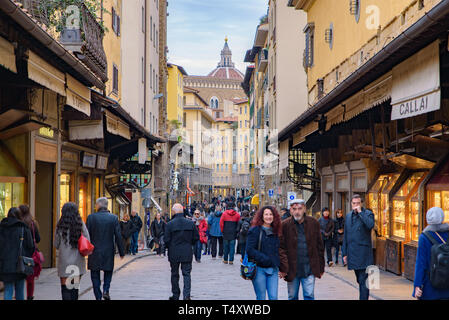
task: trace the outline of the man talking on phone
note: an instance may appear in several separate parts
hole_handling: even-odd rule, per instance
[[[373,265],[373,254],[371,238],[371,230],[374,226],[374,214],[369,210],[362,207],[362,200],[360,195],[354,194],[351,201],[352,211],[346,215],[344,239],[343,241],[342,252],[344,263],[348,265],[348,270],[354,270],[359,287],[360,300],[368,300],[369,296],[369,290],[366,285],[366,281],[368,277],[366,270],[368,266]]]

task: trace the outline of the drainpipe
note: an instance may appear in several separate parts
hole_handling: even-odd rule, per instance
[[[144,110],[143,125],[146,130],[147,107],[147,100],[146,102],[147,96],[146,92],[147,88],[147,37],[148,31],[147,24],[148,26],[147,11],[147,0],[144,0],[145,10],[145,25],[144,46],[144,68],[145,72],[144,79]]]

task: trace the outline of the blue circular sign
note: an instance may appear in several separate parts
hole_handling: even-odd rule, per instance
[[[296,199],[295,198],[294,195],[290,195],[289,199],[292,200]]]

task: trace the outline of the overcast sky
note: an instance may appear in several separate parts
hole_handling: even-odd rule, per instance
[[[206,75],[215,68],[220,60],[220,52],[224,45],[224,38],[228,35],[228,43],[233,54],[233,61],[239,70],[245,73],[246,65],[243,61],[246,51],[252,47],[256,30],[260,17],[266,14],[268,0],[169,0],[168,13],[168,45],[169,49],[168,58],[169,62],[183,66],[189,75]]]

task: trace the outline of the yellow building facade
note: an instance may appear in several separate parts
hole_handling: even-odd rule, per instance
[[[103,0],[103,7],[108,12],[103,12],[102,16],[104,25],[108,29],[103,39],[103,44],[108,63],[107,69],[108,79],[106,86],[106,92],[107,96],[117,101],[121,101],[122,97],[122,78],[121,33],[122,4],[122,0]]]
[[[183,120],[184,89],[184,78],[187,74],[183,67],[172,64],[167,64],[168,68],[167,98],[167,118],[168,122],[177,121],[181,124]]]
[[[425,15],[428,11],[442,1],[438,0],[428,0],[424,1],[410,0],[366,0],[362,1],[358,0],[347,1],[342,5],[341,1],[325,0],[290,0],[289,5],[299,10],[304,10],[307,14],[307,24],[304,29],[306,36],[306,49],[305,56],[308,61],[304,61],[308,78],[309,101],[311,105],[318,100],[318,87],[317,82],[322,79],[324,95],[329,92],[381,50],[389,43]],[[332,15],[327,14],[332,11]]]

